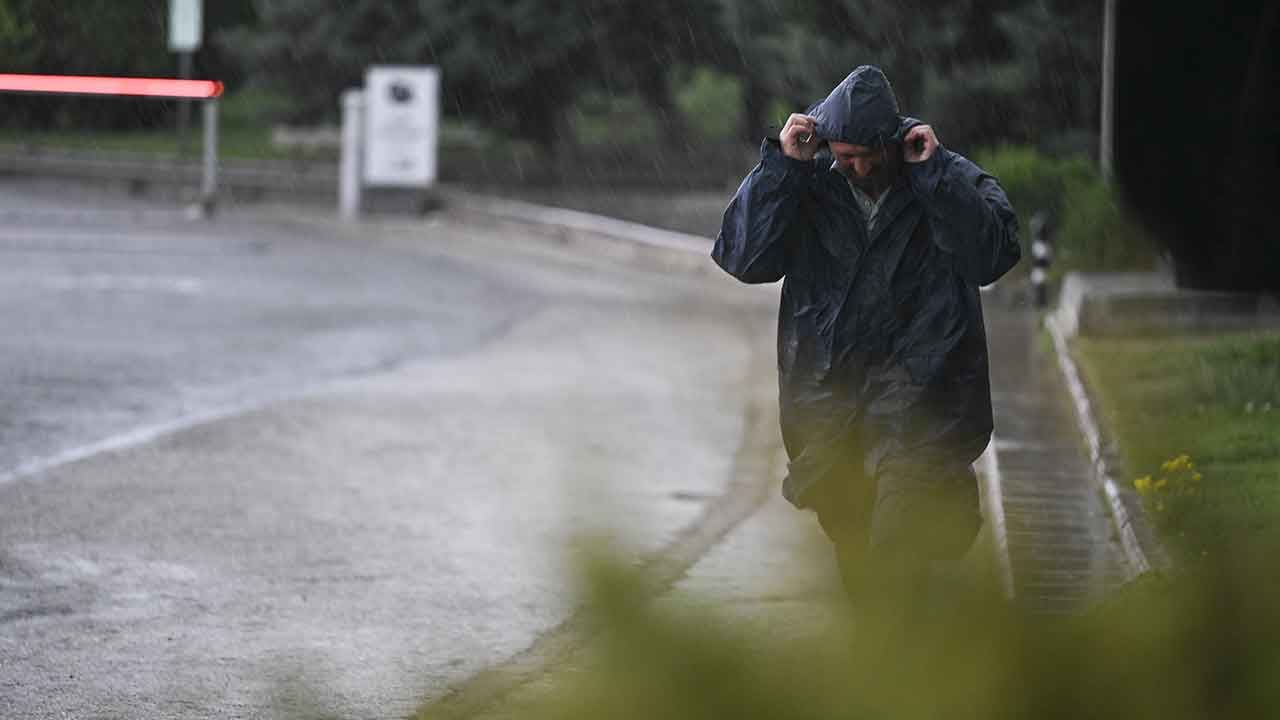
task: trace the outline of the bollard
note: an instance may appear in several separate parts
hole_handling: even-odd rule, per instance
[[[364,95],[362,89],[354,88],[343,92],[341,101],[342,107],[342,132],[339,183],[339,203],[340,215],[343,220],[352,221],[359,217],[361,202],[361,169],[362,141],[364,118]]]
[[[1042,211],[1037,211],[1030,220],[1032,265],[1030,279],[1032,287],[1034,306],[1039,309],[1047,308],[1048,303],[1047,273],[1052,260],[1052,248],[1046,237],[1048,221],[1046,214]]]

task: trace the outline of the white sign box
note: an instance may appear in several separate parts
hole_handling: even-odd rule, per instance
[[[202,25],[202,0],[169,0],[169,47],[172,52],[193,52],[201,47]]]
[[[365,184],[370,186],[424,188],[434,183],[437,173],[437,156],[440,109],[440,77],[438,68],[430,66],[374,66],[367,69],[365,87],[366,115],[363,171]]]

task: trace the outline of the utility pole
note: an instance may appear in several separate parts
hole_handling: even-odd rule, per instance
[[[1115,147],[1115,98],[1116,6],[1117,0],[1105,0],[1103,24],[1103,31],[1101,99],[1101,118],[1099,164],[1101,173],[1106,180],[1112,177]]]

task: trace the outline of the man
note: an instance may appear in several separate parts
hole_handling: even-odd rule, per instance
[[[855,602],[878,596],[892,579],[903,593],[936,563],[961,557],[981,527],[976,480],[971,465],[989,442],[992,426],[987,354],[979,287],[993,282],[1020,260],[1016,217],[999,183],[967,159],[942,147],[932,127],[901,115],[889,81],[877,67],[860,66],[806,114],[792,114],[777,138],[763,142],[760,162],[744,180],[726,210],[712,257],[724,270],[747,284],[783,280],[777,343],[782,433],[790,461],[783,495],[798,507],[812,507],[835,548],[845,587]],[[864,592],[872,581],[877,593]]]

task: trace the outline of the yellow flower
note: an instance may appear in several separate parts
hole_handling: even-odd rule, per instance
[[[1191,481],[1198,482],[1202,480],[1202,475],[1198,472],[1193,472],[1191,476]]]
[[[1152,481],[1150,474],[1136,479],[1132,482],[1135,488],[1140,494],[1145,494],[1151,491]]]
[[[1154,488],[1157,490],[1162,490],[1170,483],[1167,477],[1162,477],[1155,483]]]

